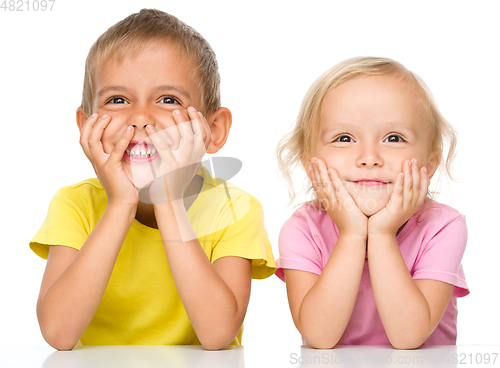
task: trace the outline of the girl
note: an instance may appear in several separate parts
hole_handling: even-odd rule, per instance
[[[316,348],[331,348],[337,345],[365,344],[370,345],[390,345],[399,349],[410,349],[432,344],[447,345],[456,343],[457,298],[469,294],[461,263],[467,237],[465,217],[454,209],[428,198],[428,186],[437,169],[442,166],[450,177],[456,142],[454,130],[441,115],[426,84],[416,75],[394,60],[384,58],[360,57],[346,60],[326,72],[311,86],[302,103],[295,129],[281,141],[278,147],[278,157],[281,171],[289,182],[291,201],[294,197],[290,174],[294,165],[302,164],[314,188],[315,198],[297,209],[282,227],[279,238],[280,257],[276,274],[286,282],[289,304],[293,319],[306,344]],[[445,161],[443,149],[446,140],[449,144],[449,152]]]

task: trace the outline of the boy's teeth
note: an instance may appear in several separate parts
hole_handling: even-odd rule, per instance
[[[156,149],[149,149],[147,150],[143,149],[141,150],[126,150],[126,152],[129,156],[134,157],[145,157],[152,156],[157,152]]]

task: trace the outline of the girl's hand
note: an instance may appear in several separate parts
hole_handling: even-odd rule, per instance
[[[108,204],[114,204],[132,206],[137,206],[139,200],[137,191],[124,170],[122,163],[122,159],[125,151],[134,134],[134,128],[129,126],[117,143],[110,154],[105,153],[103,147],[101,140],[105,129],[111,121],[111,116],[104,115],[99,118],[96,112],[84,122],[81,131],[80,143],[83,149],[85,154],[92,164],[93,168],[108,197]]]
[[[309,170],[308,174],[319,200],[339,229],[339,235],[348,235],[367,238],[368,219],[359,208],[343,184],[337,172],[334,168],[328,168],[323,160],[315,158],[312,159],[313,164],[309,166]]]
[[[398,174],[390,200],[384,208],[369,218],[368,227],[369,236],[374,235],[387,234],[396,235],[398,230],[416,211],[426,198],[430,181],[425,167],[419,168],[416,159],[408,160],[403,163],[403,173]]]
[[[146,130],[149,137],[152,141],[159,154],[161,161],[159,169],[155,173],[156,177],[149,188],[149,198],[153,204],[169,203],[178,200],[182,200],[185,190],[201,166],[201,162],[206,150],[212,139],[210,129],[206,120],[201,113],[197,112],[193,107],[189,107],[186,111],[175,110],[173,114],[176,126],[168,129],[178,129],[180,138],[178,149],[171,151],[167,142],[170,142],[169,136],[175,136],[175,134],[169,134],[165,131],[157,132],[153,125],[148,125]]]

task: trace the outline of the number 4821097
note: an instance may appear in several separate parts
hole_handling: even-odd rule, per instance
[[[55,3],[55,0],[4,0],[0,6],[0,10],[9,11],[52,11],[53,7]]]

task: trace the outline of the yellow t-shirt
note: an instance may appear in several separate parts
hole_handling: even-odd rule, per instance
[[[159,230],[144,225],[134,219],[122,246],[103,297],[95,314],[80,340],[82,345],[147,345],[200,344],[176,289],[169,267]],[[252,260],[252,278],[263,279],[273,274],[276,267],[264,221],[262,206],[257,199],[222,179],[213,179],[203,165],[197,174],[203,177],[203,186],[198,196],[189,208],[187,213],[201,246],[212,263],[221,257],[236,256]],[[30,248],[41,257],[47,260],[49,245],[64,245],[80,250],[103,214],[107,204],[107,195],[97,178],[86,180],[74,185],[61,188],[51,200],[47,216],[42,226],[30,243]],[[231,344],[240,345],[243,326]],[[190,267],[188,259],[185,267]]]

